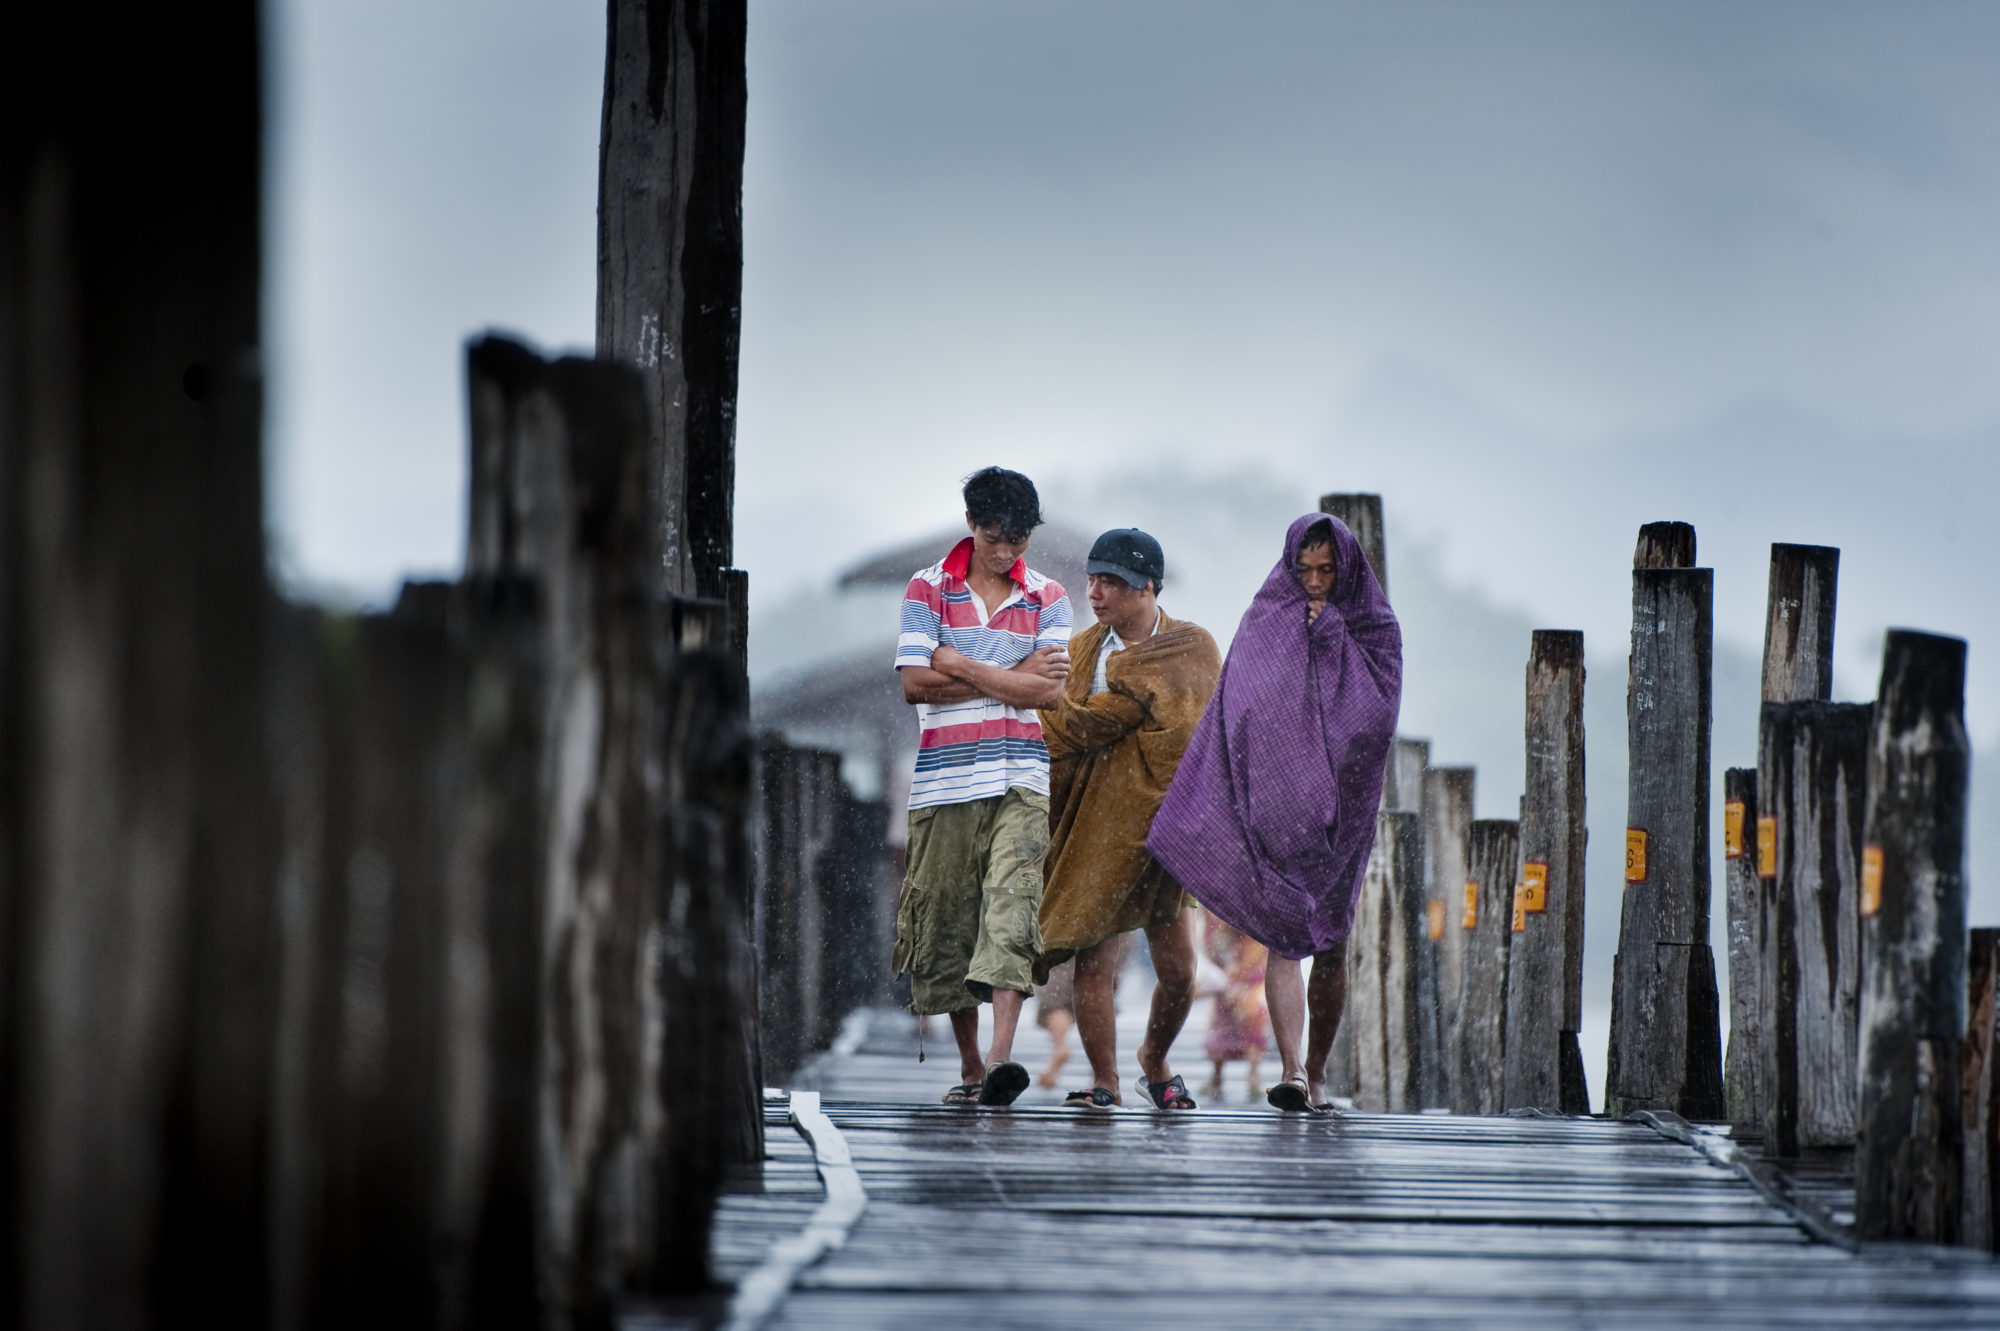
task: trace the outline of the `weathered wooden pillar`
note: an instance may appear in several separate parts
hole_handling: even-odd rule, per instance
[[[1461,924],[1470,872],[1470,837],[1474,806],[1475,770],[1469,767],[1429,768],[1424,777],[1422,805],[1427,936],[1434,952],[1439,1050],[1430,1104],[1456,1106],[1460,1101],[1455,1084],[1461,1049],[1460,1019],[1466,934]]]
[[[1768,702],[1825,701],[1830,698],[1839,550],[1835,548],[1774,543],[1771,550],[1763,672],[1763,699]]]
[[[1383,506],[1380,494],[1350,493],[1336,493],[1321,496],[1319,512],[1338,518],[1355,536],[1386,597],[1390,591],[1386,571],[1386,541]]]
[[[1392,1001],[1387,984],[1392,936],[1394,855],[1393,830],[1386,811],[1382,811],[1357,901],[1347,951],[1349,990],[1342,1030],[1351,1052],[1351,1084],[1344,1090],[1354,1098],[1356,1107],[1368,1112],[1388,1112],[1393,1104],[1387,1034]]]
[[[2000,1148],[2000,1000],[2000,932],[2000,928],[1971,929],[1968,963],[1968,1018],[1963,1060],[1962,1129],[1964,1136],[1964,1179],[1960,1241],[1967,1246],[1989,1251],[2000,1250]]]
[[[11,10],[0,54],[0,621],[0,1324],[39,1327],[253,1322],[268,1308],[269,1099],[273,1047],[276,836],[265,745],[266,586],[260,429],[261,124],[258,5],[229,0],[185,12],[127,3]]]
[[[1607,1112],[1619,1117],[1638,1109],[1666,1109],[1697,1120],[1723,1118],[1720,1018],[1709,932],[1711,880],[1709,845],[1713,571],[1664,563],[1667,558],[1693,558],[1694,532],[1684,524],[1654,524],[1641,534],[1639,556],[1654,562],[1634,569],[1628,712],[1628,810],[1619,951],[1615,959],[1606,1092]]]
[[[1969,760],[1963,717],[1966,646],[1962,640],[1892,629],[1885,642],[1883,671],[1873,719],[1862,879],[1863,985],[1860,1019],[1856,1231],[1861,1237],[1957,1241],[1963,1161],[1960,1064],[1966,1021],[1967,968],[1965,850]]]
[[[518,577],[539,583],[546,609],[550,775],[546,806],[542,986],[542,1286],[558,1315],[597,1318],[617,1288],[661,1289],[653,1200],[677,1162],[659,1146],[662,991],[652,965],[663,944],[659,912],[664,878],[662,681],[673,656],[650,549],[647,412],[642,377],[627,366],[574,359],[546,362],[518,344],[486,337],[469,348],[474,491],[468,529],[468,577]]]
[[[747,0],[610,0],[600,151],[597,348],[599,356],[639,367],[651,424],[645,478],[657,520],[647,538],[665,590],[677,595],[725,596],[725,575],[733,557],[732,517],[742,258],[741,198],[746,106],[745,55]]]
[[[1871,711],[1869,704],[1764,703],[1760,735],[1758,842],[1763,866],[1770,868],[1771,913],[1763,942],[1769,1003],[1763,1015],[1765,1035],[1762,1084],[1768,1087],[1763,1124],[1766,1152],[1792,1156],[1802,1147],[1844,1146],[1854,1142],[1855,1065],[1860,977],[1859,881]]]
[[[1733,1125],[1763,1127],[1765,1101],[1761,1087],[1765,1021],[1771,1006],[1764,992],[1762,886],[1757,869],[1757,771],[1733,767],[1724,773],[1725,899],[1731,1016],[1724,1068],[1724,1086],[1727,1115]]]
[[[1504,1107],[1580,1114],[1589,1112],[1578,1034],[1580,1028],[1584,893],[1585,808],[1583,702],[1585,675],[1583,636],[1579,631],[1535,630],[1527,670],[1526,775],[1520,832],[1522,867],[1513,902],[1505,1044]]]
[[[1692,525],[1684,522],[1666,521],[1645,524],[1640,528],[1633,564],[1634,569],[1672,569],[1693,568],[1696,563],[1696,533]]]
[[[1514,893],[1519,871],[1519,823],[1513,820],[1478,820],[1470,825],[1468,867],[1460,910],[1450,922],[1463,936],[1458,1012],[1458,1063],[1452,1086],[1452,1108],[1456,1113],[1490,1115],[1503,1110],[1506,996]]]

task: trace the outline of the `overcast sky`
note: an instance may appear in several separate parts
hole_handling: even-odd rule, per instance
[[[1082,493],[1129,469],[1257,473],[1298,490],[1382,489],[1397,531],[1432,544],[1448,573],[1493,599],[1623,649],[1633,532],[1647,519],[1692,519],[1717,576],[1719,633],[1755,646],[1772,539],[1842,546],[1841,693],[1872,694],[1880,629],[1904,623],[1971,637],[1975,733],[2000,739],[2000,599],[1991,588],[1990,513],[2000,462],[2000,4],[1129,3],[752,0],[737,554],[764,605],[882,543],[951,521],[960,476],[996,460]],[[553,348],[587,347],[593,326],[595,181],[604,6],[508,0],[278,0],[273,31],[273,547],[294,579],[378,599],[405,573],[455,569],[463,527],[462,341],[493,326]]]

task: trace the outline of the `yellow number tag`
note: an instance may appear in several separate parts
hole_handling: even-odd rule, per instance
[[[1465,885],[1463,902],[1462,929],[1476,929],[1478,917],[1478,882],[1469,879]]]
[[[1861,869],[1861,885],[1860,914],[1865,917],[1874,915],[1880,909],[1883,871],[1883,850],[1878,844],[1864,847]]]
[[[1743,856],[1743,831],[1746,805],[1741,801],[1727,801],[1724,808],[1725,859],[1737,859]]]
[[[1446,910],[1444,901],[1434,899],[1427,902],[1427,918],[1429,939],[1434,942],[1440,941],[1444,935]]]
[[[1645,883],[1647,876],[1647,834],[1644,829],[1628,828],[1626,843],[1625,883]]]
[[[1774,879],[1777,875],[1777,819],[1773,814],[1758,817],[1757,824],[1758,845],[1757,850],[1757,871],[1760,878]]]
[[[1523,881],[1521,887],[1521,909],[1530,912],[1540,912],[1546,909],[1548,866],[1546,862],[1528,862],[1523,865]]]

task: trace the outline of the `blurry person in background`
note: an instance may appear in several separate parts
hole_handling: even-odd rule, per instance
[[[1145,848],[1150,825],[1211,694],[1220,668],[1220,653],[1206,629],[1164,615],[1157,600],[1165,572],[1160,543],[1135,528],[1100,535],[1086,562],[1094,623],[1071,642],[1074,666],[1056,701],[1039,712],[1052,760],[1052,827],[1040,921],[1045,949],[1038,973],[1075,955],[1075,1021],[1092,1073],[1092,1085],[1069,1095],[1068,1102],[1101,1109],[1122,1103],[1117,1062],[1115,988],[1128,934],[1144,930],[1156,973],[1146,1033],[1138,1050],[1138,1089],[1160,1110],[1186,1110],[1197,1106],[1167,1058],[1193,1000],[1196,963],[1192,916],[1181,888]]]
[[[1290,525],[1281,556],[1239,624],[1215,695],[1158,816],[1148,844],[1156,857],[1210,913],[1269,948],[1264,991],[1284,1078],[1266,1093],[1270,1105],[1287,1112],[1325,1111],[1324,1067],[1347,1000],[1345,946],[1375,833],[1380,794],[1401,700],[1402,649],[1399,623],[1351,531],[1337,519],[1310,513]],[[1308,1046],[1301,1058],[1300,1041],[1308,1007],[1312,1016]],[[1309,994],[1299,962],[1313,957]]]
[[[1253,1097],[1262,1092],[1260,1061],[1269,1042],[1269,1019],[1264,989],[1268,952],[1265,946],[1228,925],[1211,913],[1203,912],[1202,947],[1204,955],[1219,971],[1223,980],[1214,997],[1212,1015],[1203,1047],[1213,1069],[1205,1094],[1221,1099],[1224,1064],[1241,1059],[1247,1063],[1246,1092]]]
[[[1028,568],[1023,557],[1042,516],[1034,483],[1019,473],[991,466],[967,478],[962,491],[969,534],[938,562],[912,576],[905,592],[896,661],[905,699],[917,709],[922,734],[910,793],[907,865],[897,916],[893,971],[910,976],[912,1013],[948,1013],[961,1060],[960,1083],[943,1097],[948,1104],[1008,1105],[1029,1085],[1029,1073],[1011,1059],[1014,1035],[1041,942],[1037,924],[1049,830],[1049,756],[1034,709],[1054,703],[1068,673],[1071,606],[1061,585]],[[989,1000],[994,1011],[991,1044],[981,1053],[978,1009]]]

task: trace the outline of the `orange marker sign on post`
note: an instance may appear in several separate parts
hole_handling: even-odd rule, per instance
[[[1874,915],[1880,909],[1883,871],[1883,851],[1880,845],[1869,845],[1864,847],[1861,868],[1860,914],[1865,917]]]
[[[1647,834],[1644,829],[1628,828],[1626,841],[1625,880],[1627,884],[1645,882],[1647,875]]]
[[[1465,885],[1463,901],[1462,928],[1473,929],[1477,927],[1478,911],[1478,895],[1479,887],[1476,881],[1468,880]]]
[[[1744,801],[1728,801],[1724,807],[1725,859],[1737,859],[1742,857],[1745,810]]]
[[[1437,942],[1442,940],[1445,930],[1446,907],[1442,900],[1432,899],[1426,903],[1428,934],[1431,941]]]
[[[1773,814],[1758,817],[1757,824],[1758,841],[1757,870],[1759,878],[1773,879],[1777,876],[1776,854],[1777,844],[1777,819]]]
[[[1527,912],[1543,912],[1546,907],[1548,868],[1547,862],[1528,862],[1523,865],[1523,880],[1521,886],[1521,909]]]

